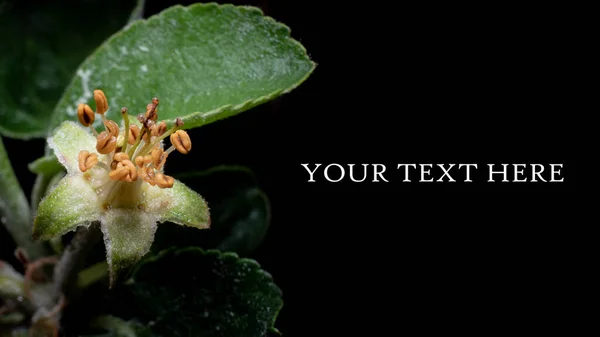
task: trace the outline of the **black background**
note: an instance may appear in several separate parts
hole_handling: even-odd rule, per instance
[[[287,336],[343,335],[349,331],[371,336],[433,331],[487,334],[499,331],[552,331],[569,326],[567,318],[573,311],[575,263],[580,213],[575,206],[576,165],[573,154],[582,142],[573,116],[580,114],[579,101],[585,91],[576,76],[581,75],[579,28],[575,14],[566,8],[435,5],[429,2],[419,6],[380,2],[334,4],[304,1],[234,2],[261,7],[266,14],[291,27],[293,37],[301,42],[318,65],[312,76],[297,89],[275,101],[193,132],[194,142],[207,144],[201,159],[191,165],[201,168],[223,163],[244,164],[255,170],[272,203],[273,223],[265,242],[253,256],[271,273],[284,293],[285,304],[276,325]],[[322,179],[311,184],[301,163],[386,164],[389,183],[330,183]],[[402,183],[403,177],[395,169],[397,163],[476,163],[480,166],[473,183]],[[563,163],[564,183],[486,183],[487,163]],[[3,138],[25,188],[30,188],[34,178],[25,165],[43,153],[43,140],[26,143],[31,152],[17,151],[23,142]],[[148,1],[146,17],[176,2]]]

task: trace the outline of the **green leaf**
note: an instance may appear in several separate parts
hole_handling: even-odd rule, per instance
[[[28,167],[31,172],[37,174],[42,174],[48,176],[52,176],[58,173],[63,167],[57,159],[55,155],[46,155],[41,157],[30,163],[29,163]]]
[[[283,305],[282,294],[268,273],[262,270],[256,261],[248,259],[242,259],[233,253],[222,253],[214,250],[204,251],[200,248],[169,249],[139,264],[134,272],[131,284],[128,289],[131,293],[131,299],[127,299],[136,319],[147,324],[147,330],[144,336],[167,336],[171,337],[188,336],[225,336],[264,337],[270,332],[276,331],[273,327],[278,314]]]
[[[251,170],[245,167],[224,165],[214,167],[204,171],[183,174],[176,176],[208,200],[211,209],[211,227],[209,231],[196,231],[178,226],[161,226],[158,230],[153,250],[157,251],[173,246],[199,246],[205,248],[214,248],[224,251],[232,251],[244,256],[248,255],[260,245],[268,230],[270,222],[270,210],[268,197],[258,188],[256,179]]]
[[[101,215],[101,210],[98,205],[97,195],[90,186],[84,179],[82,175],[71,175],[63,178],[53,190],[40,202],[36,216],[34,220],[33,237],[37,239],[45,240],[62,235],[70,231],[74,231],[79,225],[89,226],[90,223],[99,219]]]
[[[14,269],[11,265],[4,261],[0,260],[0,298],[17,298],[24,295],[23,291],[24,277]]]
[[[32,218],[30,208],[25,195],[14,172],[9,158],[7,154],[1,136],[0,138],[0,224],[5,226],[17,245],[26,251],[31,259],[39,258],[45,254],[45,250],[41,243],[34,242],[31,237],[31,222]]]
[[[171,126],[176,117],[182,117],[185,123],[184,128],[198,127],[236,114],[273,99],[296,88],[311,74],[315,67],[301,44],[291,38],[289,28],[263,15],[259,8],[209,4],[193,4],[189,7],[175,6],[145,20],[137,20],[113,36],[82,64],[56,107],[52,126],[66,119],[76,120],[76,108],[79,103],[87,103],[94,107],[93,90],[100,89],[107,95],[109,110],[106,117],[119,120],[121,106],[142,111],[153,96],[160,98],[159,118]],[[96,119],[95,126],[101,126],[101,119]]]
[[[125,25],[136,2],[132,0],[122,1],[113,0],[63,1],[59,7],[53,2],[37,2],[33,5],[28,2],[12,0],[0,1],[0,39],[3,45],[0,55],[0,132],[7,136],[25,139],[46,136],[52,119],[52,112],[68,84],[76,73],[76,69],[85,58],[106,39]]]

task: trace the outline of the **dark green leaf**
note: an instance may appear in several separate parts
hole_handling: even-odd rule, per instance
[[[93,90],[100,89],[107,95],[109,109],[106,117],[119,120],[121,107],[125,106],[136,114],[143,111],[154,95],[160,99],[159,118],[171,125],[177,117],[182,117],[185,123],[184,128],[198,127],[236,114],[273,99],[292,90],[304,81],[314,70],[315,64],[309,59],[303,46],[291,38],[289,28],[263,15],[258,8],[211,4],[195,4],[188,7],[175,6],[145,20],[137,20],[112,37],[87,59],[80,67],[54,111],[53,126],[66,119],[76,120],[76,105],[85,102],[94,107]],[[97,117],[95,126],[101,126],[101,120]]]
[[[78,66],[93,50],[112,34],[122,28],[126,23],[136,2],[132,0],[124,1],[108,0],[72,1],[64,1],[58,6],[53,1],[38,1],[32,4],[28,1],[0,1],[0,39],[2,43],[2,52],[0,52],[0,132],[5,135],[23,139],[46,136],[52,119],[52,112],[62,93],[73,77]]]
[[[199,246],[207,249],[214,248],[224,251],[232,251],[244,256],[249,254],[260,245],[266,234],[269,227],[270,219],[269,201],[265,194],[258,188],[256,179],[253,174],[248,168],[237,166],[217,166],[205,171],[175,176],[203,196],[208,203],[211,210],[211,229],[204,231],[196,231],[191,228],[176,226],[159,226],[152,250],[157,251],[173,246]]]
[[[277,287],[268,273],[260,269],[258,263],[253,260],[239,258],[235,253],[222,253],[214,250],[204,251],[200,248],[169,249],[139,264],[134,272],[131,283],[128,287],[131,297],[128,301],[136,320],[148,325],[144,336],[166,336],[170,337],[189,336],[226,336],[263,337],[275,331],[273,325],[283,304],[281,290]]]

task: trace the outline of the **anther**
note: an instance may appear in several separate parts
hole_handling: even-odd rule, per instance
[[[77,115],[79,120],[81,124],[87,127],[94,123],[95,119],[95,115],[94,112],[89,105],[82,103],[78,105],[77,111]]]
[[[161,148],[155,148],[151,153],[152,159],[152,163],[157,170],[160,170],[165,163],[169,153],[165,153]]]
[[[129,157],[127,153],[121,152],[119,152],[114,155],[113,160],[120,162],[124,160],[129,160]]]
[[[96,164],[98,163],[98,159],[97,155],[93,153],[91,155],[87,150],[83,150],[79,152],[78,159],[79,169],[83,172],[85,172],[90,169]]]
[[[113,151],[116,147],[117,143],[117,139],[109,133],[106,131],[102,131],[97,137],[97,141],[96,148],[99,153],[103,154],[107,154]]]
[[[150,185],[155,186],[156,184],[155,180],[156,176],[155,177],[154,169],[150,167],[145,167],[140,169],[139,173],[143,180],[149,183]]]
[[[159,101],[155,96],[152,100],[152,103],[147,105],[145,117],[154,121],[157,121],[158,117],[157,110],[157,108]]]
[[[133,145],[136,141],[138,137],[140,132],[140,128],[136,125],[134,124],[129,127],[129,132],[128,143],[131,145]]]
[[[157,136],[161,136],[166,132],[167,128],[166,122],[162,121],[153,128],[152,127],[151,134],[151,135],[155,137]]]
[[[109,175],[110,179],[115,180],[122,180],[126,177],[129,172],[129,170],[120,163],[119,163],[116,168],[109,173]]]
[[[105,124],[106,129],[112,136],[117,137],[119,133],[119,128],[116,122],[107,119],[107,120],[104,121],[104,126]]]
[[[191,149],[191,141],[186,131],[182,130],[177,130],[177,131],[172,134],[171,133],[170,139],[171,143],[179,152],[183,154],[187,154]]]
[[[163,174],[159,172],[160,173],[156,173],[155,178],[155,184],[162,188],[170,188],[173,186],[174,182],[174,178],[170,176],[166,175]]]
[[[102,115],[108,110],[108,105],[106,97],[102,90],[94,90],[93,95],[94,93],[94,99],[96,103],[96,112]]]
[[[151,119],[147,119],[144,124],[145,127],[149,130],[150,130],[156,125],[155,121]]]
[[[125,159],[125,160],[119,162],[114,170],[110,172],[109,177],[113,180],[119,180],[129,182],[135,181],[137,178],[137,170],[133,163],[129,160]]]
[[[115,155],[113,156],[113,160],[111,163],[110,167],[113,171],[114,170],[117,168],[118,163],[124,160],[128,160],[129,158],[128,154],[123,152],[116,151]]]

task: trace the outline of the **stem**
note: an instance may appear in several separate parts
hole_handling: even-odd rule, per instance
[[[32,260],[44,256],[46,252],[42,242],[33,241],[32,236],[32,217],[27,199],[17,179],[5,150],[1,137],[0,138],[0,213],[2,213],[1,223],[7,228],[17,246],[23,248]]]
[[[78,281],[78,274],[84,264],[86,256],[93,247],[102,237],[100,230],[93,225],[91,225],[88,230],[84,227],[78,227],[74,237],[65,250],[54,270],[54,277],[55,289],[57,294],[64,294],[69,300],[73,292]]]

